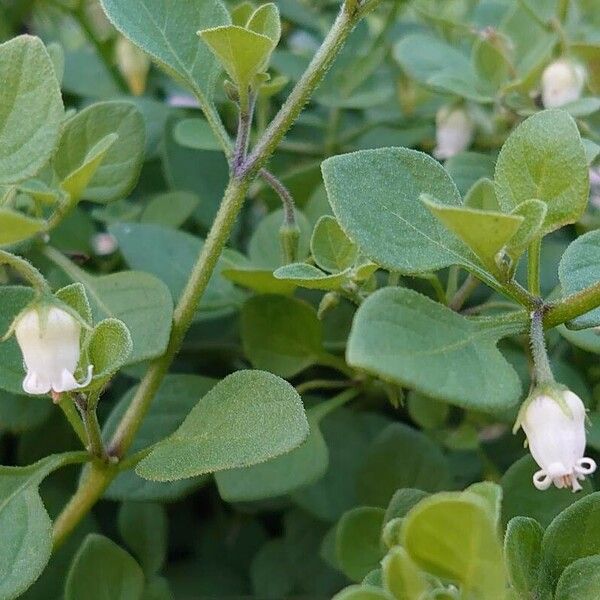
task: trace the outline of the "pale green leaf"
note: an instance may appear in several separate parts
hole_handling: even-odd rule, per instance
[[[358,507],[344,514],[337,525],[336,532],[336,556],[339,567],[349,579],[359,582],[372,570],[377,567],[384,555],[383,546],[381,542],[381,534],[385,512],[383,508],[365,507]]]
[[[600,230],[595,230],[582,235],[569,245],[564,253],[559,265],[559,274],[563,295],[567,296],[581,291],[600,282]],[[597,308],[573,320],[569,325],[576,329],[582,329],[600,326],[600,308]]]
[[[124,323],[118,319],[110,318],[102,321],[95,326],[85,346],[84,350],[94,368],[91,386],[101,387],[121,368],[125,365],[132,351],[133,346],[130,332]]]
[[[216,380],[194,375],[172,374],[165,377],[136,436],[131,448],[132,453],[149,447],[175,432],[196,404],[215,385]],[[113,500],[128,500],[140,502],[171,502],[184,496],[204,483],[207,478],[203,477],[171,482],[155,482],[142,479],[132,469],[119,474],[111,484],[106,493],[106,497]],[[119,423],[139,387],[134,387],[123,396],[110,414],[104,426],[103,437],[108,441]]]
[[[55,149],[64,112],[60,89],[52,61],[42,42],[37,38],[24,34],[0,46],[0,80],[2,84],[0,91],[0,179],[0,185],[22,181],[36,174],[47,163]]]
[[[496,166],[495,180],[499,202],[504,211],[509,212],[527,200],[538,199],[546,203],[548,210],[541,233],[546,234],[567,224],[577,221],[587,206],[589,186],[587,162],[585,152],[577,126],[571,117],[563,110],[546,110],[532,116],[518,126],[511,134],[501,150]]]
[[[348,587],[336,594],[333,598],[333,600],[392,600],[394,597],[381,588],[371,585],[364,585],[355,585]]]
[[[537,199],[531,199],[520,204],[512,210],[511,215],[524,217],[521,225],[515,234],[511,239],[508,245],[507,251],[514,261],[527,249],[528,244],[538,237],[547,213],[547,204]]]
[[[311,240],[311,251],[313,259],[320,268],[330,273],[337,273],[346,269],[354,265],[358,257],[358,249],[354,243],[349,239],[335,219],[328,215],[321,217],[315,226]]]
[[[145,125],[142,115],[133,103],[117,101],[94,104],[88,107],[69,120],[64,130],[53,162],[54,168],[67,191],[78,197],[100,203],[104,203],[125,197],[131,190],[137,181],[143,161],[145,144]]]
[[[324,272],[310,264],[304,263],[294,263],[277,268],[273,273],[274,278],[282,282],[292,285],[306,288],[326,291],[335,290],[339,290],[344,284],[348,283],[351,273],[350,269],[341,272],[330,274]]]
[[[74,558],[67,577],[65,587],[65,600],[101,600],[109,598],[113,600],[141,600],[144,587],[144,575],[139,565],[128,553],[106,537],[95,534],[89,534],[85,539]]]
[[[540,524],[533,518],[518,516],[510,520],[507,526],[504,543],[504,550],[507,569],[512,587],[524,597],[535,597],[542,549],[541,544],[544,531]]]
[[[425,394],[465,407],[491,412],[500,411],[515,405],[520,398],[521,390],[519,379],[515,371],[506,361],[495,346],[499,335],[476,321],[464,317],[412,290],[396,288],[385,288],[370,296],[361,306],[356,315],[348,343],[347,358],[349,364],[415,389]]]
[[[403,148],[374,149],[328,158],[321,167],[330,203],[342,228],[367,257],[389,270],[404,273],[415,273],[443,268],[452,264],[460,264],[473,271],[485,275],[471,251],[439,222],[419,200],[420,194],[429,194],[445,205],[461,207],[461,198],[455,185],[439,163],[423,153]]]
[[[46,229],[47,223],[43,220],[30,217],[20,212],[7,208],[0,208],[0,246],[12,244],[23,241]]]
[[[236,84],[242,97],[247,94],[248,88],[253,84],[255,77],[266,69],[271,52],[273,48],[272,41],[267,36],[233,25],[228,25],[210,29],[206,29],[198,32],[200,36],[219,60],[229,76]]]
[[[281,24],[279,10],[273,2],[262,5],[253,12],[248,21],[246,27],[253,32],[266,36],[271,40],[273,47],[276,47],[279,42],[281,35]]]
[[[391,593],[395,598],[421,598],[427,591],[429,586],[424,575],[414,563],[404,548],[398,546],[393,548],[382,561],[383,582],[385,589]]]
[[[420,198],[427,207],[444,225],[470,247],[489,271],[501,277],[502,271],[498,265],[497,256],[516,233],[523,222],[523,217],[496,212],[462,207],[448,206],[438,203],[432,198],[425,195]]]
[[[261,371],[239,371],[223,379],[198,403],[175,433],[154,447],[150,454],[138,465],[136,472],[142,477],[155,481],[171,481],[222,470],[258,464],[290,451],[300,445],[308,436],[309,428],[300,397],[291,385],[274,375]]]
[[[266,369],[282,377],[291,377],[317,362],[323,352],[322,341],[322,327],[315,310],[309,304],[297,299],[274,295],[255,296],[246,302],[241,312],[241,336],[245,354],[255,368]]]
[[[215,83],[219,70],[217,62],[208,48],[199,42],[196,33],[199,29],[214,27],[230,23],[230,15],[221,0],[192,0],[174,3],[164,0],[101,0],[102,7],[110,20],[117,29],[156,60],[165,69],[192,90],[207,103],[212,99]]]
[[[459,584],[465,596],[485,600],[496,600],[503,597],[506,585],[501,545],[485,502],[478,495],[467,492],[459,493],[445,492],[425,499],[412,509],[406,517],[402,533],[402,544],[412,559],[421,567],[434,575],[448,579]]]

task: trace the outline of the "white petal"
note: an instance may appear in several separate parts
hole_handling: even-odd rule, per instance
[[[34,371],[28,371],[23,381],[22,387],[25,392],[32,395],[40,395],[49,393],[51,389],[50,380],[41,377]]]
[[[78,383],[72,374],[66,369],[63,370],[58,380],[53,381],[52,386],[53,391],[60,393],[83,388],[87,386],[91,381],[93,373],[93,367],[91,364],[88,368],[88,372],[86,378],[82,383]]]
[[[597,467],[596,462],[592,459],[588,457],[583,457],[577,461],[575,468],[576,473],[584,477],[591,474],[595,472]]]
[[[541,491],[546,490],[551,486],[552,480],[544,470],[538,470],[533,476],[533,483],[536,488]]]

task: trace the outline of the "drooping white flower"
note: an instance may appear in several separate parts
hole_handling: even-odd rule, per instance
[[[550,64],[543,72],[541,81],[542,85],[542,101],[545,108],[558,108],[570,103],[580,98],[584,87],[586,76],[586,71],[582,66],[567,59],[559,59]]]
[[[436,147],[433,152],[434,157],[442,160],[447,159],[467,149],[471,143],[474,135],[475,127],[473,122],[470,118],[466,111],[460,108],[443,107],[437,111],[436,120]]]
[[[23,391],[35,395],[66,392],[87,386],[91,382],[93,366],[89,365],[86,380],[78,384],[74,375],[80,356],[80,340],[81,324],[67,312],[55,306],[29,308],[19,316],[14,327],[16,338],[21,350],[27,372],[23,382]]]
[[[579,481],[596,471],[596,462],[584,455],[586,443],[585,422],[585,408],[580,398],[570,390],[555,390],[552,394],[560,394],[558,400],[543,392],[536,394],[527,405],[522,416],[521,425],[526,434],[531,454],[541,469],[533,475],[533,483],[537,489],[546,490],[553,484],[558,488],[572,488],[574,492],[582,489]]]

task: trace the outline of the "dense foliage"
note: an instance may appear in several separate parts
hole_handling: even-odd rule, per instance
[[[241,597],[358,600],[597,600],[600,596],[600,494],[595,460],[600,454],[600,15],[597,0],[285,0],[264,4],[246,0],[0,0],[0,338],[0,550],[0,599],[145,600]]]

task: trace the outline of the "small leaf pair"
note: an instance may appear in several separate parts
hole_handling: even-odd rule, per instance
[[[271,55],[278,43],[281,35],[281,26],[278,8],[272,2],[262,6],[252,13],[244,26],[236,25],[227,25],[199,31],[198,34],[211,50],[236,86],[241,106],[247,106],[249,93],[256,85],[259,79],[268,79],[264,74],[268,66]]]

